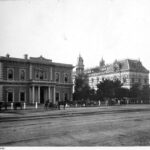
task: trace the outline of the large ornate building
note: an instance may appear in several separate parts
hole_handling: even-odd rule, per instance
[[[93,68],[87,69],[84,70],[83,58],[80,55],[76,66],[76,71],[74,74],[74,75],[78,75],[80,73],[84,73],[88,75],[88,81],[91,88],[97,89],[97,84],[104,79],[108,79],[113,80],[118,79],[123,83],[123,87],[130,89],[135,83],[139,83],[141,86],[141,87],[145,85],[149,85],[149,71],[143,66],[141,61],[140,60],[136,60],[126,59],[118,61],[116,60],[111,64],[105,64],[105,62],[102,57],[99,66]]]
[[[8,55],[5,57],[0,57],[0,101],[5,101],[9,102],[20,101],[29,103],[33,103],[37,102],[40,103],[44,103],[48,98],[51,102],[55,103],[56,101],[71,100],[72,98],[72,72],[73,66],[69,64],[65,64],[52,62],[52,60],[43,58],[42,56],[38,57],[30,57],[29,59],[27,55],[25,55],[24,59],[18,58],[13,58]]]

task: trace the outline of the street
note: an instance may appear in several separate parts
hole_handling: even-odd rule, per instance
[[[133,105],[111,106],[93,107],[71,108],[66,108],[66,110],[43,110],[35,112],[29,112],[26,110],[18,110],[10,113],[4,112],[0,113],[0,145],[3,146],[150,146],[150,105],[142,105]]]

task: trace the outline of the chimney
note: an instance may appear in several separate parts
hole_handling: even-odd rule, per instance
[[[8,54],[6,54],[6,57],[9,58],[11,56]]]
[[[26,53],[24,56],[24,59],[28,59],[28,55]]]

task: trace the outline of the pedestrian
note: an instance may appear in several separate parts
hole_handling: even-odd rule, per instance
[[[120,100],[118,100],[118,104],[120,105]]]
[[[99,106],[100,108],[101,103],[100,99],[99,102]]]

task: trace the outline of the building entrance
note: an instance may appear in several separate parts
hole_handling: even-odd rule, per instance
[[[40,103],[43,104],[44,104],[45,100],[45,89],[46,88],[42,87],[40,89]]]

